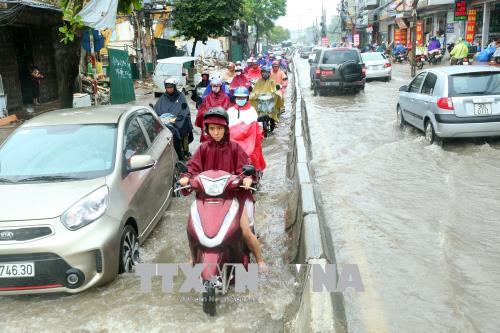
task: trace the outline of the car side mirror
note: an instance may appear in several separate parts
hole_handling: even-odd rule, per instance
[[[130,158],[129,165],[127,170],[130,172],[133,172],[148,169],[154,167],[157,161],[153,159],[150,155],[135,155]]]
[[[175,166],[178,171],[182,173],[184,173],[188,172],[188,169],[185,163],[181,161],[177,161]]]
[[[313,60],[312,59],[308,59],[309,64],[312,64],[313,62]]]
[[[255,166],[249,165],[244,165],[242,168],[242,173],[246,176],[250,176],[254,175],[256,171],[254,167]]]
[[[408,86],[406,85],[404,85],[400,87],[399,90],[400,91],[402,91],[407,92],[408,90]]]

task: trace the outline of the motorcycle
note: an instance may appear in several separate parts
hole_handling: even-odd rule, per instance
[[[203,172],[191,179],[189,185],[175,189],[174,191],[189,190],[197,192],[196,200],[191,205],[187,228],[189,244],[192,251],[194,264],[204,264],[201,276],[204,291],[202,295],[203,305],[203,311],[212,317],[216,315],[216,294],[223,295],[228,292],[228,287],[234,280],[234,264],[242,264],[247,270],[250,257],[250,253],[244,242],[240,226],[240,221],[242,210],[238,201],[231,192],[241,189],[242,175],[249,176],[255,175],[255,167],[246,164],[241,175],[235,175],[219,170],[211,170]],[[183,172],[187,171],[186,165],[178,163],[178,168]]]
[[[429,64],[436,64],[441,62],[442,58],[442,51],[438,51],[440,52],[430,52],[427,60]]]
[[[269,137],[270,133],[274,131],[275,123],[274,119],[269,116],[273,112],[275,104],[275,96],[270,93],[264,93],[266,94],[261,94],[257,96],[257,109],[258,117],[257,122],[262,123],[262,127],[264,132],[264,137]]]
[[[469,59],[468,57],[464,57],[464,58],[457,60],[457,63],[455,64],[460,65],[469,65],[470,63]]]
[[[394,55],[394,62],[401,63],[408,60],[407,56],[407,52],[401,52],[403,53],[398,53]]]
[[[415,61],[416,59],[416,67],[421,70],[423,68],[426,61],[427,60],[425,55],[423,54],[419,55],[417,55]]]

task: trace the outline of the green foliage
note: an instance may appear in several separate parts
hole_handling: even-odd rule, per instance
[[[257,34],[260,35],[269,31],[274,27],[274,21],[280,17],[286,15],[286,0],[245,0],[244,12],[244,16],[247,22],[251,25],[255,26],[257,30]]]
[[[193,38],[197,41],[205,42],[211,37],[216,37],[224,35],[227,29],[233,24],[234,20],[238,19],[242,13],[243,0],[196,1],[174,0],[173,19],[173,28],[177,31],[177,35],[189,39]]]
[[[62,36],[61,42],[67,44],[74,41],[75,35],[77,30],[84,26],[81,16],[75,14],[80,10],[79,6],[73,3],[69,7],[67,0],[64,1],[61,1],[61,7],[64,3],[63,12],[63,20],[64,22],[62,26],[58,29]]]
[[[118,12],[121,13],[125,14],[129,14],[134,10],[141,10],[142,8],[142,4],[143,0],[120,0],[118,4]]]
[[[266,33],[266,34],[268,38],[269,42],[273,43],[271,44],[276,44],[286,40],[290,38],[290,31],[280,26],[276,26]]]

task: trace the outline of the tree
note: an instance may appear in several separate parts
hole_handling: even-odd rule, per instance
[[[256,48],[259,37],[269,31],[274,27],[274,21],[281,16],[286,15],[286,0],[245,0],[245,11],[244,16],[247,22],[255,27],[256,31],[256,37],[252,52],[256,53]]]
[[[211,37],[216,37],[225,35],[229,28],[235,20],[242,16],[243,0],[230,0],[208,1],[196,1],[174,0],[174,7],[172,15],[173,21],[173,27],[177,32],[177,36],[182,36],[187,39],[194,39],[191,56],[194,56],[197,42],[200,41],[204,43]]]
[[[266,33],[268,39],[272,44],[276,44],[286,40],[290,38],[290,31],[280,26],[276,26]]]

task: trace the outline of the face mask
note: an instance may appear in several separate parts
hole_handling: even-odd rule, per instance
[[[236,104],[241,107],[242,107],[246,104],[247,100],[245,99],[238,99],[240,98],[236,99]]]
[[[215,94],[216,93],[220,92],[220,88],[221,90],[220,86],[212,86],[212,90]]]
[[[264,72],[262,73],[261,74],[262,78],[264,79],[268,79],[270,77],[270,73]]]

